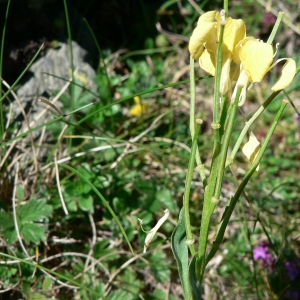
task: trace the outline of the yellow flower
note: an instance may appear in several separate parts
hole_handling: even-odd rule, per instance
[[[133,116],[138,117],[142,115],[147,109],[147,104],[145,103],[141,103],[140,97],[137,96],[133,98],[135,103],[131,108],[129,112],[130,115]]]
[[[260,142],[256,139],[255,135],[251,132],[250,134],[249,141],[243,146],[242,151],[244,154],[249,160],[251,164],[253,164],[261,148]],[[259,169],[259,165],[256,169],[257,172]]]
[[[190,53],[193,59],[199,59],[200,67],[213,76],[215,75],[216,59],[216,54],[218,46],[220,29],[222,16],[218,11],[211,11],[204,14],[199,18],[197,26],[190,39],[189,48]],[[231,88],[230,68],[234,49],[239,42],[246,37],[246,27],[242,19],[235,20],[229,17],[226,21],[224,32],[222,50],[222,64],[221,85],[220,90],[223,95]]]
[[[251,83],[260,82],[268,71],[280,60],[271,66],[274,54],[272,45],[258,40],[253,37],[246,37],[246,27],[243,20],[228,18],[225,20],[224,12],[210,11],[203,14],[199,19],[196,27],[190,39],[189,46],[190,55],[194,59],[199,59],[199,63],[201,68],[213,76],[215,75],[217,49],[219,41],[220,26],[225,24],[224,31],[222,49],[222,66],[220,86],[220,92],[222,96],[226,94],[230,97],[232,92],[231,89],[233,81],[237,81],[236,85],[243,85],[244,87],[239,100],[239,105],[243,104],[245,100],[247,86]],[[272,88],[273,91],[278,91],[287,87],[292,81],[296,72],[296,66],[295,61],[289,58],[285,58],[286,62],[281,76],[277,83]],[[236,91],[235,89],[231,98],[234,99]]]

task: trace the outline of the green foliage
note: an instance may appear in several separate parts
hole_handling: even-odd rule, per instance
[[[46,240],[46,230],[45,226],[42,226],[37,223],[44,219],[48,219],[52,214],[52,206],[48,205],[45,200],[31,199],[29,202],[16,208],[16,220],[14,220],[13,214],[5,211],[4,210],[0,211],[0,228],[2,228],[2,233],[7,243],[11,244],[16,241],[17,236],[17,232],[15,226],[16,221],[21,237],[28,242],[38,243]]]
[[[189,261],[188,246],[186,242],[186,235],[184,215],[184,210],[182,209],[180,213],[178,223],[172,235],[172,249],[177,262],[178,270],[184,293],[186,299],[193,299],[193,295],[191,290],[191,286],[189,278]]]
[[[183,293],[179,286],[181,281],[186,299],[200,299],[202,290],[197,279],[195,256],[190,260],[182,212],[177,223],[177,215],[181,207],[191,143],[189,132],[189,84],[182,84],[161,90],[159,86],[187,79],[187,41],[199,16],[189,1],[181,2],[164,0],[158,12],[163,30],[155,38],[145,35],[139,43],[146,46],[140,51],[123,53],[104,48],[94,82],[97,87],[93,92],[81,73],[75,74],[75,82],[59,99],[68,126],[62,136],[62,131],[66,124],[63,119],[53,120],[46,128],[47,135],[51,136],[49,143],[40,146],[46,151],[46,157],[38,157],[39,171],[29,175],[22,171],[32,165],[32,161],[27,161],[19,172],[26,180],[16,190],[17,203],[11,204],[13,185],[5,172],[0,171],[0,182],[7,182],[8,188],[0,189],[0,235],[6,245],[0,251],[21,259],[32,260],[32,264],[1,258],[0,271],[1,285],[26,299],[143,299],[147,300],[182,299]],[[299,128],[293,117],[294,111],[290,110],[282,119],[260,165],[260,171],[254,174],[237,205],[237,210],[231,219],[216,261],[208,266],[207,285],[211,297],[248,299],[279,295],[284,287],[272,290],[284,272],[273,275],[272,280],[259,274],[266,270],[253,259],[252,249],[262,237],[273,241],[276,258],[284,257],[279,265],[284,269],[284,258],[297,257],[294,250],[300,248],[297,239],[299,211]],[[197,80],[197,117],[204,120],[198,141],[199,149],[206,165],[210,165],[209,150],[213,144],[213,133],[211,129],[211,91],[201,91],[213,81]],[[213,216],[211,233],[215,233],[224,209],[249,165],[239,152],[236,157],[239,163],[226,173],[221,200]],[[191,188],[191,224],[196,246],[202,211],[204,189],[197,172],[193,172]],[[241,5],[235,5],[230,12],[233,17],[246,16],[246,22],[252,24],[249,33],[258,32],[263,15],[260,4],[247,1]],[[165,209],[170,209],[170,219],[159,229],[159,236],[154,238],[146,253],[142,253],[146,234],[140,229],[138,218],[143,219],[144,230],[151,230]],[[239,132],[258,105],[258,99],[267,93],[262,83],[249,99],[243,115],[236,116],[235,129]],[[276,97],[264,116],[250,130],[259,131],[263,141],[280,103]],[[131,116],[129,111],[133,104],[133,96],[149,89],[153,90],[139,97],[148,108],[140,117]],[[9,150],[18,127],[16,122],[7,128],[4,152]],[[215,9],[216,4],[222,7],[222,2],[197,1],[203,10]],[[288,93],[295,100],[298,95],[299,81],[295,80]],[[65,161],[57,163],[59,178],[54,176],[54,156]],[[12,151],[3,169],[15,161]],[[18,238],[22,239],[29,256],[20,247]],[[177,265],[170,249],[169,240],[175,226],[171,242]],[[239,135],[233,135],[230,144],[231,148]],[[130,250],[131,244],[134,254]]]

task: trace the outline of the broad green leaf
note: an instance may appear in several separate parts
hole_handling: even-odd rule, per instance
[[[93,197],[91,196],[86,196],[82,195],[80,198],[79,203],[79,207],[84,211],[88,211],[92,213],[94,212],[93,199]]]
[[[118,289],[118,290],[111,293],[110,294],[108,298],[106,299],[111,300],[121,300],[119,299],[126,300],[132,300],[136,298],[130,293],[124,290],[120,289]]]
[[[83,182],[78,180],[68,183],[65,189],[65,192],[70,195],[75,196],[86,194],[91,191],[91,187]],[[91,177],[86,174],[88,172],[85,172],[81,175],[88,179]],[[83,170],[81,169],[80,169],[81,171]]]
[[[40,200],[32,199],[24,205],[22,206],[18,212],[18,215],[21,220],[22,223],[30,221],[38,221],[42,218],[51,216],[52,212],[52,206],[48,205],[47,205],[45,200]]]
[[[14,222],[12,217],[4,211],[2,210],[0,213],[0,225],[1,233],[4,237],[4,240],[9,244],[11,244],[15,242],[17,235],[15,228]]]
[[[1,232],[4,236],[5,241],[9,244],[11,244],[15,242],[17,237],[17,233],[14,227],[11,227],[6,229]]]
[[[38,242],[43,241],[46,239],[45,234],[45,229],[40,226],[36,224],[32,223],[26,223],[21,226],[20,231],[21,234],[24,239],[25,240],[29,242],[40,243]]]
[[[0,227],[4,228],[2,229],[14,228],[14,222],[12,218],[4,211],[2,211],[4,210],[0,211]]]
[[[172,235],[171,239],[172,249],[177,262],[179,274],[183,289],[186,300],[192,300],[192,296],[190,284],[189,279],[189,266],[188,247],[186,243],[186,234],[184,216],[184,209],[181,209],[179,217],[178,223]]]

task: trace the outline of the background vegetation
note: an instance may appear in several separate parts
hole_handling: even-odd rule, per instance
[[[182,199],[191,143],[189,128],[188,40],[201,11],[222,8],[222,1],[110,1],[91,1],[71,1],[66,8],[61,1],[54,11],[66,10],[70,18],[70,26],[74,39],[90,50],[90,60],[97,71],[95,81],[97,88],[96,93],[90,93],[82,78],[75,76],[74,83],[60,98],[64,115],[91,103],[95,103],[65,118],[51,111],[51,120],[43,125],[51,138],[39,147],[47,152],[45,156],[22,160],[22,154],[37,148],[34,143],[23,149],[18,149],[18,143],[23,139],[10,111],[9,101],[3,101],[2,126],[4,130],[1,144],[0,197],[0,282],[2,299],[183,299],[175,262],[170,247],[170,236],[176,224]],[[209,265],[204,289],[208,299],[298,299],[285,291],[297,291],[299,281],[300,191],[299,177],[300,171],[300,118],[296,116],[294,107],[290,104],[272,139],[268,152],[237,206],[221,249]],[[272,28],[273,20],[279,11],[284,11],[287,16],[275,41],[280,43],[277,56],[294,58],[299,66],[299,19],[297,15],[298,1],[273,1],[269,7],[265,2],[242,1],[230,1],[230,15],[235,18],[243,18],[247,26],[248,34],[265,39]],[[205,121],[199,139],[200,151],[209,166],[208,150],[212,144],[211,115],[213,84],[212,78],[197,81],[197,116]],[[67,23],[64,14],[45,19],[46,25],[30,31],[38,50],[42,38],[50,48],[51,41],[66,39]],[[299,111],[299,74],[285,94],[280,94],[251,129],[259,139],[263,139],[283,96],[289,97]],[[238,116],[236,133],[269,94],[269,83],[276,81],[276,74],[271,74],[261,84],[254,87]],[[238,153],[239,168],[233,164],[224,187],[220,205],[214,214],[216,225],[239,179],[250,166],[244,157]],[[170,210],[171,216],[147,251],[143,253],[145,234],[139,226],[138,218],[143,219],[144,230],[151,230],[166,208]],[[199,230],[203,192],[202,185],[195,172],[192,193],[192,224]],[[22,71],[18,68],[8,71],[13,64],[4,50],[3,77],[11,86]],[[27,38],[23,36],[24,42],[17,45],[24,69],[35,52],[24,51]],[[13,49],[13,23],[8,22],[3,49]],[[261,246],[275,259],[270,266],[262,258],[256,259],[254,250]],[[47,0],[39,7],[39,1],[23,1],[47,15],[52,7]],[[15,20],[20,2],[12,0],[7,20]],[[296,277],[290,280],[285,267],[287,263],[294,264]],[[134,113],[137,98],[143,108],[143,113]],[[82,18],[87,18],[93,32],[89,32]],[[28,19],[24,14],[17,25]],[[93,34],[99,46],[93,45]],[[31,131],[36,132],[43,129],[33,127]],[[198,69],[198,77],[206,75]],[[7,6],[7,0],[0,4]],[[129,244],[136,254],[132,254]]]

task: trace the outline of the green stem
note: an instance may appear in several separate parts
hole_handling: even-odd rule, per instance
[[[250,127],[254,122],[262,113],[268,106],[272,101],[280,92],[281,91],[276,91],[278,92],[273,92],[263,104],[255,113],[251,118],[249,121],[247,121],[241,133],[240,134],[238,139],[228,159],[226,164],[226,168],[230,165],[232,164],[236,154],[239,149],[244,137],[248,131]]]
[[[267,41],[267,43],[272,44],[273,41],[275,37],[281,21],[284,15],[284,13],[283,12],[279,12],[277,19],[274,25],[271,33]]]
[[[4,44],[6,31],[6,27],[8,18],[8,16],[10,5],[11,0],[9,0],[7,6],[3,28],[2,38],[1,42],[0,57],[0,100],[2,96],[2,74],[3,60]],[[4,124],[3,109],[2,102],[0,102],[0,141],[2,141],[2,137],[3,139],[5,129],[4,128]]]
[[[111,100],[110,103],[112,100],[112,86],[111,81],[109,75],[107,71],[107,68],[102,50],[94,33],[90,25],[86,19],[84,19],[84,21],[86,24],[91,34],[97,49],[100,56],[100,60],[99,67],[101,70],[101,64],[103,64],[103,66],[104,74],[107,80],[107,83],[109,92],[109,96]],[[99,69],[98,71],[100,71]]]
[[[73,84],[75,82],[74,69],[73,48],[72,45],[72,34],[69,17],[67,4],[66,0],[63,0],[64,4],[65,14],[67,27],[69,43],[70,53],[70,60],[71,74],[72,82]],[[75,109],[75,86],[72,84],[71,83],[70,88],[71,106],[71,110],[74,111]],[[68,145],[70,151],[71,149],[71,140],[68,140]],[[73,116],[72,114],[70,122],[74,122],[74,115]]]
[[[217,55],[216,68],[215,74],[214,95],[214,100],[213,121],[213,129],[215,125],[217,128],[219,124],[220,96],[220,83],[221,79],[222,63],[222,48],[224,31],[225,25],[222,25],[222,21],[221,20],[220,31],[219,42],[217,51]],[[215,130],[216,137],[218,137],[218,130]],[[221,141],[218,138],[217,141]]]
[[[195,110],[196,104],[196,98],[195,79],[194,64],[194,60],[191,56],[190,59],[190,91],[191,95],[190,110],[190,129],[192,140],[194,139],[195,133],[195,122],[196,114]],[[197,146],[196,153],[196,157],[197,169],[199,172],[200,177],[204,187],[206,186],[207,182],[206,176],[204,170],[205,172],[204,166],[201,159],[198,147],[198,144]]]
[[[207,186],[205,189],[204,197],[204,201],[201,224],[199,240],[198,254],[196,264],[196,271],[197,277],[200,283],[202,283],[205,266],[205,257],[207,245],[207,240],[211,216],[215,207],[217,203],[216,199],[214,198],[215,186],[217,178],[219,167],[219,163],[221,150],[220,111],[220,87],[222,64],[222,51],[223,37],[225,25],[221,20],[219,43],[217,51],[216,71],[215,78],[214,99],[214,103],[213,122],[212,127],[214,130],[214,146],[212,162],[211,171]]]
[[[194,239],[193,238],[190,221],[190,212],[189,208],[190,194],[192,180],[195,162],[195,157],[197,149],[197,138],[199,134],[200,128],[200,126],[197,122],[196,126],[193,139],[192,145],[192,149],[189,162],[188,171],[186,179],[185,191],[184,194],[183,203],[185,220],[185,224],[187,240],[192,256],[194,256],[196,252],[193,243]]]
[[[234,122],[236,118],[236,116],[238,105],[239,99],[243,86],[238,86],[236,95],[234,103],[232,106],[231,112],[225,134],[223,144],[222,142],[221,153],[220,158],[218,166],[218,172],[217,179],[215,187],[215,192],[214,197],[216,201],[219,201],[219,197],[220,197],[223,178],[225,166],[228,150],[230,140],[232,133]]]
[[[209,180],[209,183],[204,195],[204,205],[202,215],[201,226],[199,240],[198,256],[197,265],[197,275],[200,283],[202,281],[205,268],[205,260],[207,245],[207,240],[208,236],[211,217],[217,204],[218,205],[221,188],[228,147],[229,142],[236,114],[238,104],[238,100],[242,89],[242,87],[239,87],[238,90],[233,107],[232,107],[227,129],[224,137],[224,141],[222,147],[219,143],[217,144],[219,153],[219,157],[213,157],[213,164],[212,169]]]
[[[288,101],[284,100],[267,135],[267,136],[253,164],[249,170],[246,174],[232,199],[230,201],[223,214],[221,223],[218,230],[216,237],[211,250],[208,255],[206,260],[205,265],[213,258],[219,247],[223,239],[225,231],[229,221],[231,215],[237,202],[241,195],[249,180],[258,166],[262,158],[275,129],[282,114],[288,102]]]
[[[224,0],[224,5],[223,5],[225,12],[226,19],[228,16],[228,10],[229,12],[228,7],[228,0]]]

